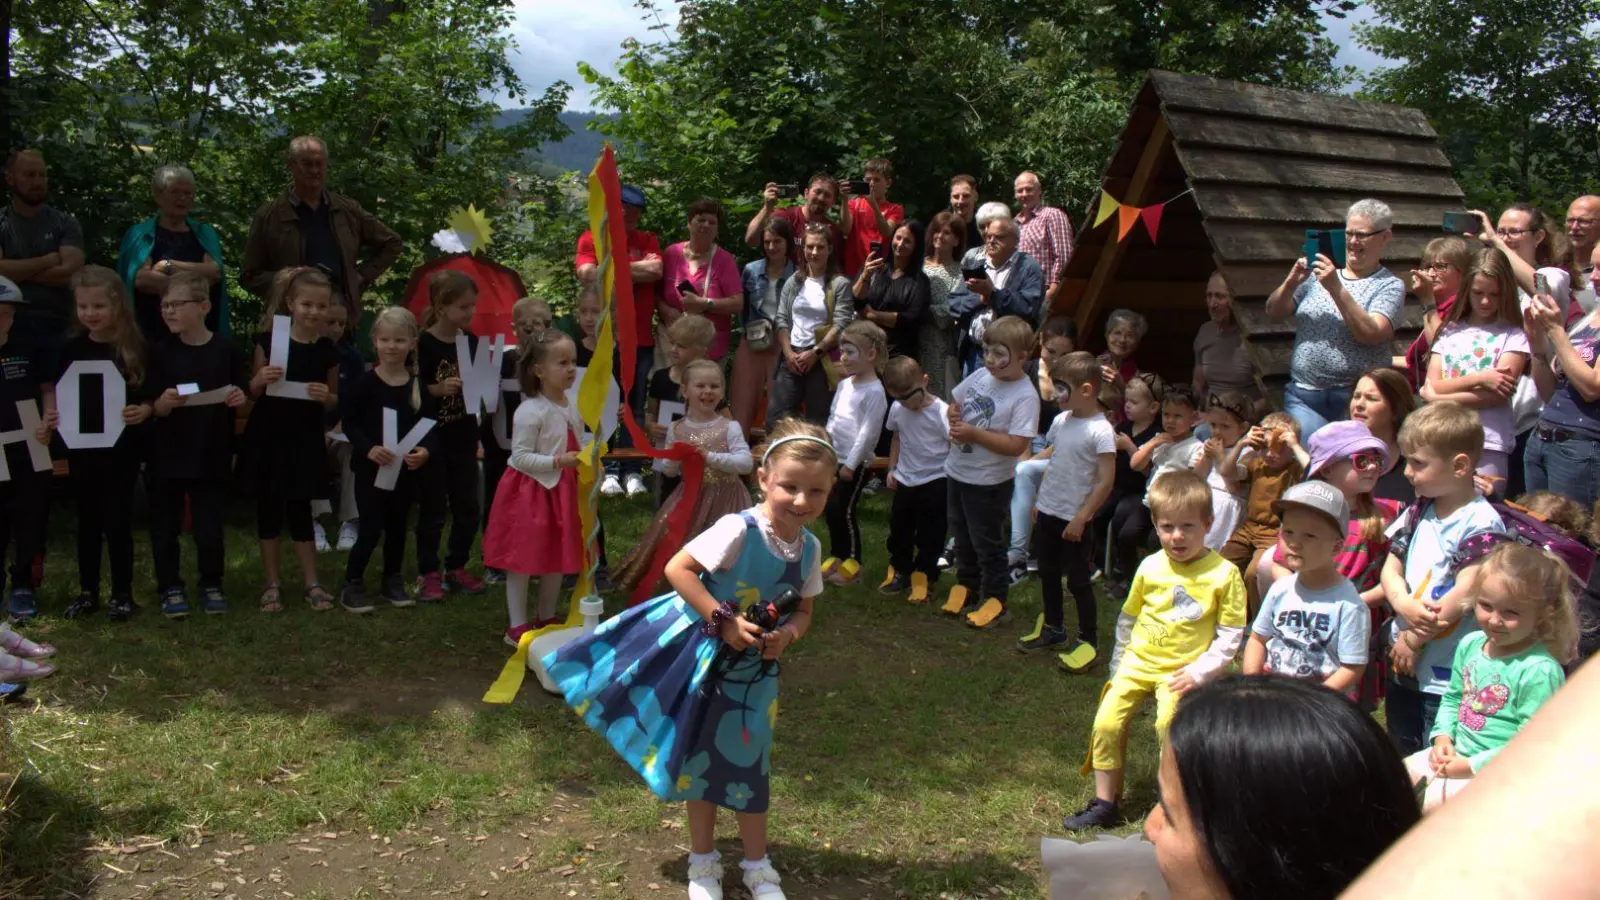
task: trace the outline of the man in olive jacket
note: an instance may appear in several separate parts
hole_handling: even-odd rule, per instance
[[[267,300],[277,271],[302,265],[322,269],[348,301],[352,326],[360,320],[362,291],[396,262],[404,247],[402,239],[351,198],[326,190],[327,150],[323,140],[314,136],[300,136],[290,140],[287,165],[293,182],[284,193],[261,206],[252,219],[240,272],[241,286],[257,296]],[[358,261],[363,246],[370,254],[365,262]]]

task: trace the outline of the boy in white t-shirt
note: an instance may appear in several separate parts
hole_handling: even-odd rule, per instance
[[[949,615],[961,615],[971,628],[989,629],[1009,620],[1006,605],[1009,577],[1005,532],[1017,458],[1028,449],[1029,439],[1036,434],[1040,396],[1023,374],[1023,364],[1033,345],[1033,328],[1020,317],[1005,316],[990,324],[984,335],[984,366],[955,387],[948,413],[952,451],[946,460],[948,522],[955,542],[957,581],[940,610]]]
[[[879,591],[892,596],[909,590],[908,602],[925,605],[930,599],[930,586],[938,577],[938,562],[947,530],[947,485],[944,466],[950,450],[948,404],[927,390],[928,378],[914,358],[903,356],[890,359],[881,381],[893,400],[885,426],[892,434],[887,485],[893,494],[888,542],[890,564]]]
[[[1085,672],[1096,660],[1097,627],[1096,604],[1091,582],[1094,556],[1090,525],[1112,490],[1116,464],[1115,429],[1102,413],[1098,400],[1103,379],[1098,359],[1086,352],[1073,352],[1057,360],[1048,371],[1064,411],[1053,420],[1046,440],[1051,453],[1037,496],[1033,537],[1044,608],[1043,618],[1034,633],[1019,640],[1018,648],[1025,651],[1062,647],[1069,643],[1064,621],[1062,576],[1065,572],[1077,611],[1078,639],[1060,655],[1061,664],[1072,672]]]

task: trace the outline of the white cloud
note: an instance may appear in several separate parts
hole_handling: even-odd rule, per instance
[[[512,64],[531,94],[537,95],[555,81],[564,81],[572,86],[567,108],[577,110],[588,110],[593,103],[590,91],[578,72],[578,62],[584,62],[607,74],[614,74],[624,39],[655,40],[659,32],[650,31],[654,16],[648,22],[632,0],[515,0],[516,12],[511,34],[517,45],[512,54]],[[677,23],[677,4],[672,0],[660,0],[660,14],[669,26]]]

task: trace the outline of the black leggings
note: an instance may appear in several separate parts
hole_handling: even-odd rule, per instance
[[[68,458],[70,476],[75,493],[77,520],[77,553],[80,587],[83,592],[98,598],[100,589],[102,541],[109,558],[112,596],[131,597],[133,571],[132,496],[139,463],[133,455],[114,449],[71,453]]]
[[[509,451],[503,450],[486,434],[483,439],[482,471],[483,475],[483,507],[481,517],[481,526],[486,532],[498,485],[509,464]]]
[[[887,541],[891,565],[897,575],[909,577],[912,572],[924,572],[932,582],[938,578],[937,561],[943,549],[948,524],[946,510],[948,487],[945,477],[939,477],[921,485],[897,487],[893,492],[890,528]]]
[[[34,472],[26,453],[14,453],[7,459],[11,480],[0,483],[0,559],[9,543],[15,542],[15,562],[11,569],[11,587],[16,588],[33,588],[33,562],[43,551],[45,522],[44,515],[47,504],[50,472]],[[0,577],[0,589],[5,585]],[[0,454],[8,451],[0,447]]]
[[[292,541],[299,543],[312,542],[314,534],[310,500],[286,499],[264,493],[271,488],[263,487],[257,498],[258,538],[263,541],[274,541],[279,539],[286,523]]]
[[[427,575],[440,572],[440,544],[448,511],[451,526],[444,571],[454,571],[466,566],[479,526],[477,436],[474,423],[468,422],[462,431],[437,435],[428,463],[421,471],[421,508],[417,528],[417,557],[419,574]]]
[[[1142,494],[1126,494],[1116,500],[1114,505],[1108,503],[1102,510],[1101,517],[1105,517],[1105,510],[1110,510],[1109,518],[1098,518],[1099,522],[1104,523],[1112,543],[1112,569],[1108,576],[1126,585],[1132,578],[1153,529],[1152,520]]]
[[[192,517],[193,535],[198,557],[199,585],[202,589],[222,586],[224,563],[223,518],[226,483],[221,481],[171,480],[152,477],[146,481],[151,509],[150,537],[158,589],[182,588],[179,541],[182,531],[186,498]]]
[[[381,540],[384,552],[382,574],[385,579],[400,574],[405,552],[409,516],[422,475],[412,471],[401,471],[393,491],[380,490],[375,484],[377,469],[374,465],[352,466],[356,503],[359,516],[357,540],[348,557],[345,581],[354,583],[362,581],[371,558]]]
[[[841,560],[861,560],[861,541],[859,521],[856,515],[856,507],[868,476],[866,467],[856,470],[851,481],[836,480],[826,506],[826,517],[830,538],[830,555]]]
[[[1046,626],[1059,629],[1064,627],[1064,612],[1062,588],[1063,572],[1075,601],[1080,639],[1092,645],[1097,642],[1097,609],[1091,581],[1093,568],[1093,535],[1086,531],[1077,542],[1068,541],[1063,533],[1069,522],[1039,511],[1033,529],[1033,551],[1037,559]]]

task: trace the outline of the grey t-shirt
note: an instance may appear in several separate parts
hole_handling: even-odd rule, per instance
[[[1350,388],[1364,371],[1391,364],[1393,349],[1389,341],[1366,346],[1355,339],[1328,292],[1315,279],[1309,279],[1295,290],[1295,341],[1290,371],[1291,382],[1317,389]],[[1399,323],[1405,296],[1404,282],[1381,266],[1365,279],[1348,279],[1340,269],[1339,277],[1345,288],[1360,307],[1368,312],[1384,316],[1392,323]]]
[[[82,249],[84,245],[81,227],[74,217],[49,206],[43,206],[36,216],[26,217],[17,212],[14,206],[8,204],[0,209],[0,252],[8,261],[41,257],[60,250],[64,246]],[[27,282],[19,285],[25,300],[39,312],[70,320],[73,313],[72,292],[67,286],[51,286]]]
[[[1300,586],[1298,574],[1275,582],[1268,592],[1251,630],[1265,639],[1267,647],[1266,671],[1293,677],[1323,680],[1343,665],[1365,665],[1368,661],[1370,615],[1354,585],[1342,577],[1334,587],[1323,591],[1307,591]]]
[[[1240,329],[1236,327],[1229,331],[1224,331],[1213,321],[1206,321],[1198,330],[1193,346],[1196,365],[1202,367],[1208,392],[1218,394],[1235,390],[1255,399],[1259,393],[1254,378],[1254,367],[1248,352],[1244,346]]]

